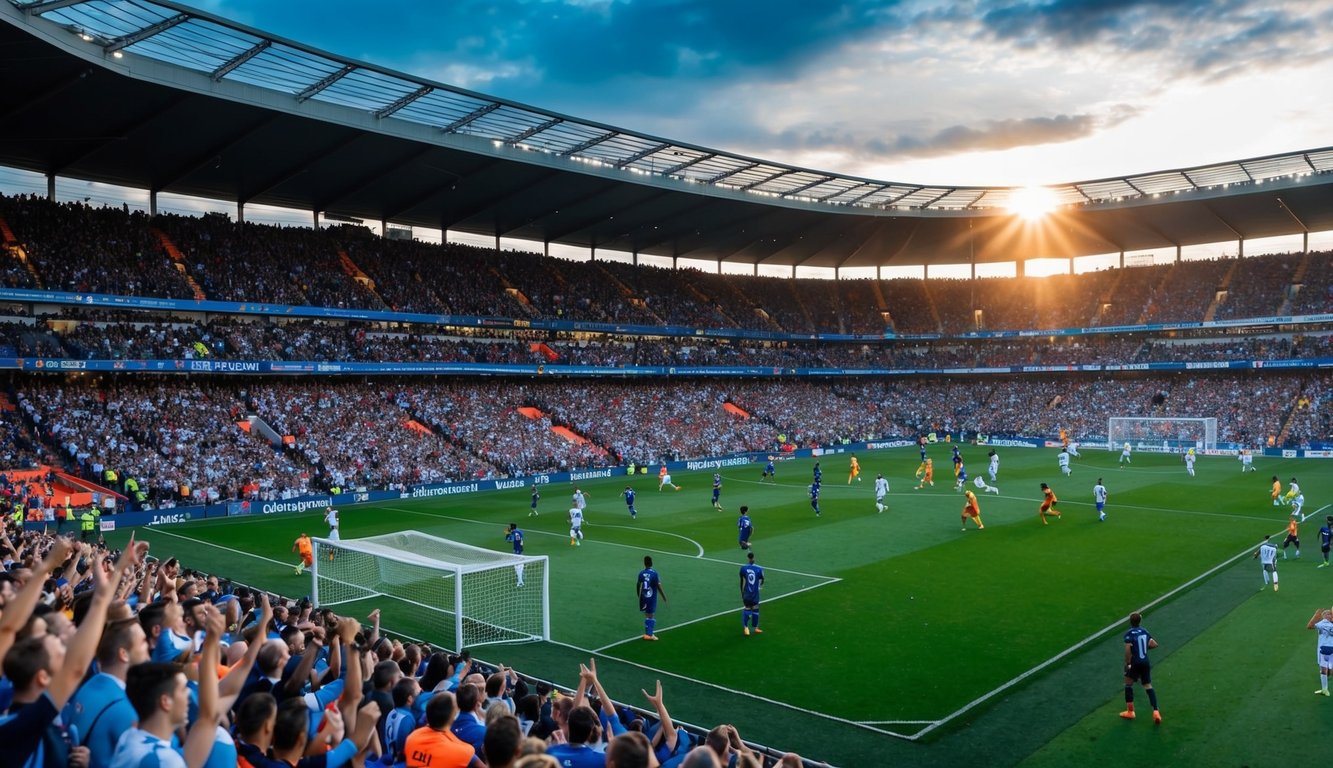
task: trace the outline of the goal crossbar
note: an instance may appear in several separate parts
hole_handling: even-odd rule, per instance
[[[1108,450],[1118,450],[1126,443],[1139,450],[1174,452],[1183,451],[1190,448],[1214,451],[1217,447],[1217,417],[1155,416],[1113,416],[1108,418],[1107,443]]]

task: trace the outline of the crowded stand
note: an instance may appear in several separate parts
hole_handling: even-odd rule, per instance
[[[371,486],[400,488],[410,485],[497,476],[497,470],[480,456],[450,442],[454,435],[435,433],[412,419],[405,407],[407,399],[376,385],[345,381],[319,382],[302,380],[298,382],[256,383],[242,393],[253,412],[281,435],[292,437],[287,446],[316,470],[316,478],[328,489]]]
[[[8,284],[68,291],[418,312],[759,330],[792,333],[884,333],[888,317],[896,334],[958,334],[981,330],[1036,329],[1205,320],[1211,312],[1222,319],[1269,315],[1288,305],[1294,314],[1329,311],[1333,276],[1327,253],[1189,261],[1043,278],[981,278],[973,280],[822,280],[712,274],[690,269],[670,270],[603,261],[581,262],[454,244],[439,245],[377,237],[365,228],[343,225],[318,230],[234,222],[222,215],[152,217],[122,208],[101,208],[29,197],[0,197],[0,214],[16,239],[1,257]]]
[[[1299,254],[1278,254],[1241,259],[1237,261],[1236,268],[1227,285],[1225,295],[1218,305],[1215,318],[1221,320],[1279,315],[1287,304],[1289,289],[1304,258]]]
[[[27,378],[13,382],[16,409],[1,424],[6,450],[20,462],[48,456],[93,481],[104,482],[108,468],[117,473],[119,492],[132,477],[140,494],[127,493],[133,506],[165,507],[233,499],[278,499],[341,488],[401,489],[415,485],[750,452],[766,452],[852,440],[895,439],[929,430],[1038,437],[1067,430],[1090,441],[1105,434],[1107,414],[1217,417],[1220,441],[1258,447],[1274,440],[1290,446],[1333,440],[1319,406],[1328,401],[1329,374],[1217,374],[1167,374],[821,380],[678,380],[671,383],[580,379],[514,380],[499,388],[492,381],[403,379],[220,379],[201,383],[177,377]]]
[[[272,499],[300,495],[310,490],[309,469],[286,459],[280,447],[238,425],[245,419],[242,390],[228,384],[134,378],[95,384],[86,381],[26,380],[18,390],[16,405],[40,440],[73,471],[97,483],[105,482],[107,468],[120,473],[120,491],[132,476],[144,497],[138,502],[162,508],[246,497]]]

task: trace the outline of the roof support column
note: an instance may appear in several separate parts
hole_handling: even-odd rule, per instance
[[[150,217],[156,217],[158,214],[157,200],[158,194],[157,190],[154,189],[149,191],[149,209]]]
[[[1125,266],[1125,253],[1122,249],[1119,253],[1119,268],[1123,269]]]
[[[632,264],[637,267],[639,262],[639,255],[637,249],[632,251]]]
[[[1244,258],[1245,253],[1244,249],[1245,239],[1241,237],[1238,241],[1238,258]]]
[[[387,219],[382,217],[380,220],[381,232],[381,238],[387,238],[388,227],[388,223]]]
[[[550,258],[550,241],[543,241],[543,256]]]
[[[244,223],[245,219],[244,213],[245,211],[245,202],[239,199],[237,201],[237,223]]]
[[[1026,261],[1022,259],[1018,259],[1016,262],[1016,277],[1023,278],[1026,276]],[[974,278],[975,276],[975,264],[974,266]]]
[[[1309,234],[1308,230],[1303,233],[1303,237],[1302,254],[1309,254],[1309,247],[1308,242],[1309,238]]]
[[[1069,273],[1071,276],[1075,274],[1075,258],[1071,255],[1069,258]]]
[[[1175,263],[1180,263],[1182,260],[1182,245],[1177,244],[1176,249]]]
[[[590,261],[596,261],[596,246],[591,244],[590,249]]]
[[[495,232],[494,243],[494,248],[497,253],[499,253],[501,249],[501,237],[499,231]]]
[[[320,212],[316,209],[312,209],[312,226],[314,230],[318,231],[320,228]]]
[[[54,174],[47,174],[46,178],[47,182],[47,199],[50,201],[55,201],[56,197],[56,180]]]

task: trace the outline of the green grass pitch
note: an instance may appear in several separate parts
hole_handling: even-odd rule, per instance
[[[936,485],[915,491],[916,448],[860,453],[863,482],[847,484],[847,455],[824,455],[823,517],[816,519],[805,495],[814,460],[781,462],[775,483],[760,483],[760,465],[724,469],[723,513],[710,507],[711,472],[675,472],[681,491],[658,491],[656,476],[635,476],[639,517],[631,521],[620,496],[627,478],[580,483],[590,497],[583,546],[570,547],[565,515],[573,485],[543,485],[540,516],[529,518],[527,490],[342,507],[344,540],[407,528],[503,551],[505,524],[516,521],[527,533],[527,552],[550,555],[552,643],[482,647],[476,654],[567,685],[576,683],[577,663],[594,656],[612,697],[642,706],[639,690],[662,678],[673,717],[703,726],[732,721],[747,738],[840,765],[920,764],[1066,765],[1091,759],[1233,766],[1322,753],[1317,745],[1333,723],[1333,703],[1311,694],[1318,685],[1312,634],[1303,627],[1316,606],[1333,604],[1333,569],[1319,569],[1318,528],[1333,499],[1333,474],[1319,461],[1258,457],[1257,472],[1242,474],[1237,459],[1201,457],[1192,479],[1178,456],[1136,454],[1130,467],[1117,466],[1118,454],[1087,447],[1064,478],[1053,450],[1001,448],[1000,495],[979,493],[986,530],[960,531],[961,493],[954,490],[948,446],[935,444]],[[310,592],[310,578],[293,575],[291,542],[300,531],[324,535],[320,513],[186,523],[142,532],[158,555],[178,554],[189,565],[296,597]],[[1152,656],[1165,724],[1122,721],[1121,636],[1134,609],[1162,645]],[[1271,506],[1268,491],[1273,476],[1299,478],[1307,499],[1301,560],[1280,561],[1281,592],[1260,592],[1261,575],[1250,554],[1266,533],[1280,542],[1288,510]],[[761,636],[742,636],[737,571],[745,556],[736,543],[736,509],[744,503],[752,510],[756,561],[766,569]],[[644,554],[652,554],[667,594],[657,616],[660,642],[644,643],[633,583]],[[382,598],[386,629],[438,642],[447,635],[435,614]],[[1043,526],[1036,514],[1043,480],[1055,489],[1064,518]],[[1107,522],[1096,520],[1090,489],[1100,475],[1110,491]],[[891,480],[888,512],[876,513],[872,489],[876,472]],[[963,446],[970,474],[985,473],[985,447]]]

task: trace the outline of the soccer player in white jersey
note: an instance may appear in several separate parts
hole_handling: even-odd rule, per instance
[[[999,494],[999,489],[995,486],[989,485],[980,474],[974,478],[973,484],[984,492]]]
[[[1126,463],[1132,463],[1131,454],[1131,446],[1129,442],[1125,442],[1122,448],[1122,452],[1120,456],[1118,464],[1122,467]]]
[[[584,510],[577,507],[571,507],[568,513],[568,519],[570,526],[570,546],[581,546],[581,541],[584,537],[581,530],[582,525],[584,521]]]
[[[1058,464],[1061,472],[1066,476],[1070,476],[1072,472],[1070,465],[1070,457],[1067,449],[1062,448],[1058,456]]]
[[[1316,630],[1318,634],[1317,639],[1317,663],[1320,669],[1320,680],[1321,688],[1315,691],[1315,695],[1330,696],[1329,685],[1329,676],[1333,668],[1333,610],[1322,608],[1316,610],[1314,615],[1307,624],[1307,628]]]
[[[573,506],[581,510],[586,509],[586,494],[579,488],[577,486],[572,496]]]
[[[1093,489],[1094,501],[1099,521],[1104,521],[1106,517],[1104,509],[1108,494],[1107,490],[1103,483],[1103,479],[1099,477]]]
[[[992,483],[996,483],[998,472],[1000,459],[997,453],[993,448],[988,452],[989,462],[988,474]]]
[[[329,528],[329,532],[327,538],[332,541],[340,541],[339,524],[339,512],[334,508],[329,506],[324,519]]]
[[[1257,471],[1253,464],[1253,453],[1248,449],[1242,449],[1239,455],[1239,459],[1241,463],[1242,473],[1249,471]]]
[[[1271,536],[1265,535],[1263,542],[1252,557],[1260,561],[1264,579],[1264,584],[1260,591],[1267,587],[1270,580],[1270,573],[1274,592],[1278,591],[1277,548],[1271,541]]]
[[[1070,455],[1074,457],[1080,457],[1080,454],[1078,450],[1079,442],[1071,440],[1068,444],[1067,449]]]
[[[1194,448],[1189,448],[1184,456],[1184,461],[1186,466],[1187,472],[1191,477],[1195,477],[1195,465],[1196,457]]]
[[[874,487],[877,511],[881,513],[887,508],[885,501],[885,497],[889,491],[889,484],[882,474],[877,474]]]

